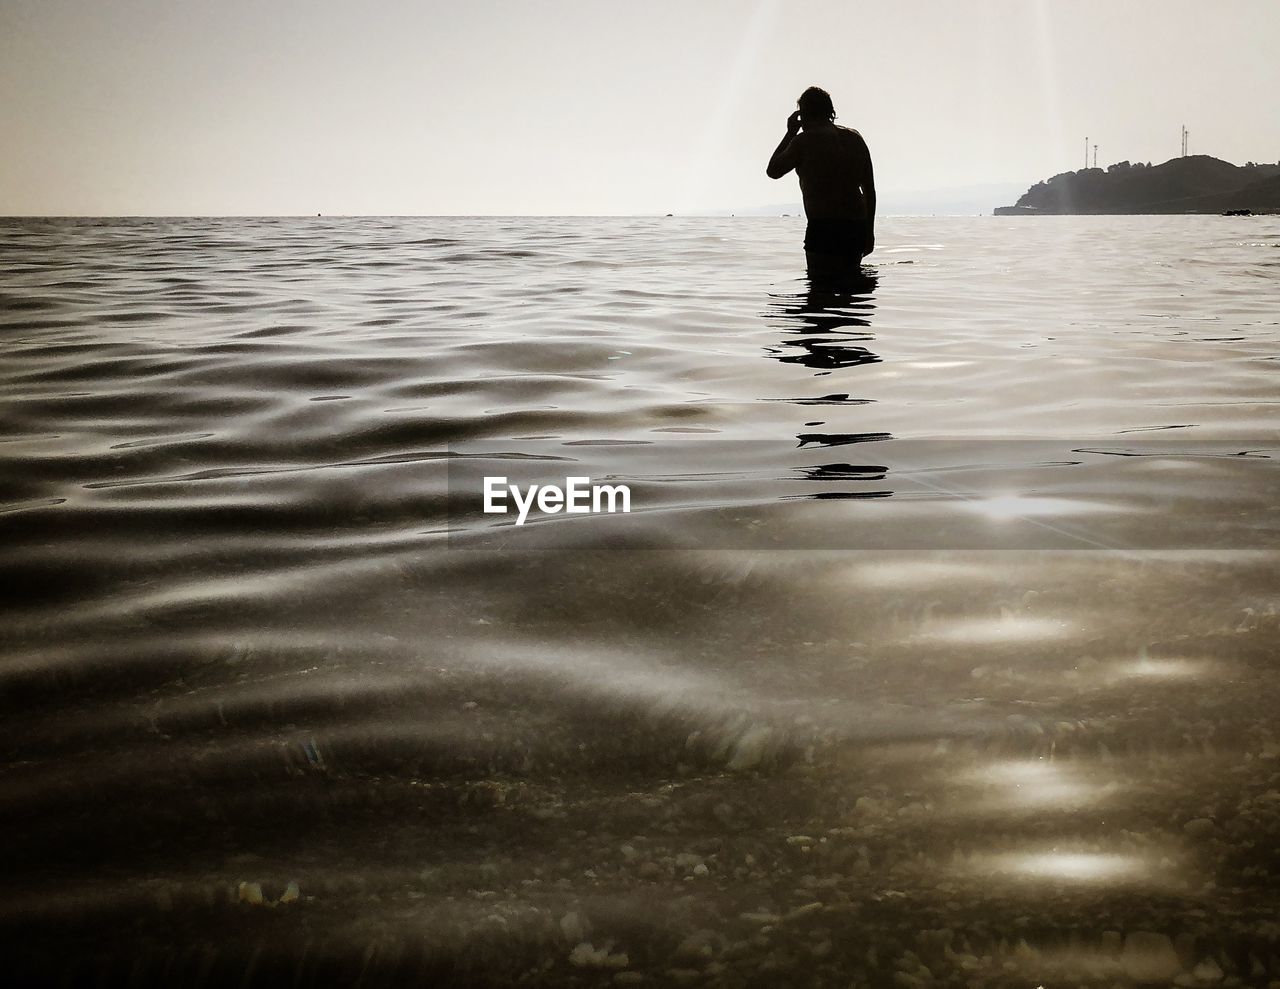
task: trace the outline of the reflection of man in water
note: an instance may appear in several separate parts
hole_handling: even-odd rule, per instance
[[[798,174],[808,223],[804,244],[810,277],[838,278],[858,275],[862,257],[873,252],[876,197],[871,157],[865,141],[856,130],[834,124],[835,111],[828,92],[811,86],[797,100],[798,110],[787,119],[787,133],[771,157],[766,170],[770,178],[778,179],[794,168]]]

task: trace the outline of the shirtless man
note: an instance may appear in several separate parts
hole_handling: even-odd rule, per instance
[[[770,178],[779,179],[794,168],[799,178],[808,223],[804,244],[810,277],[837,278],[858,275],[862,258],[873,251],[876,195],[871,157],[865,141],[856,130],[834,124],[835,111],[828,92],[812,86],[797,101],[798,110],[787,119],[787,133],[774,151],[766,170]]]

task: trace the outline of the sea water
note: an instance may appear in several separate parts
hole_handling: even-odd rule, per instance
[[[0,666],[0,921],[12,974],[70,984],[420,984],[1015,985],[1280,979],[1274,914],[1280,817],[1276,436],[1280,418],[1280,219],[1260,217],[884,218],[863,280],[835,288],[807,284],[798,218],[11,219],[0,222],[0,527],[4,617]],[[526,526],[482,510],[485,477],[529,485],[580,477],[630,488],[627,514],[531,512]]]

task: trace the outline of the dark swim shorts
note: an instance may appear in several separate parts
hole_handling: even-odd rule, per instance
[[[864,225],[860,221],[848,219],[813,219],[808,222],[804,243],[804,249],[809,252],[841,256],[862,256],[864,243]]]

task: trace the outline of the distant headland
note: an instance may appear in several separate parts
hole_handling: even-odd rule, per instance
[[[1102,169],[1096,167],[1058,174],[1031,187],[1013,206],[995,208],[995,215],[1005,215],[1243,213],[1280,213],[1280,164],[1259,164],[1250,162],[1242,167],[1207,155],[1191,155],[1171,159],[1161,164],[1121,162]]]

